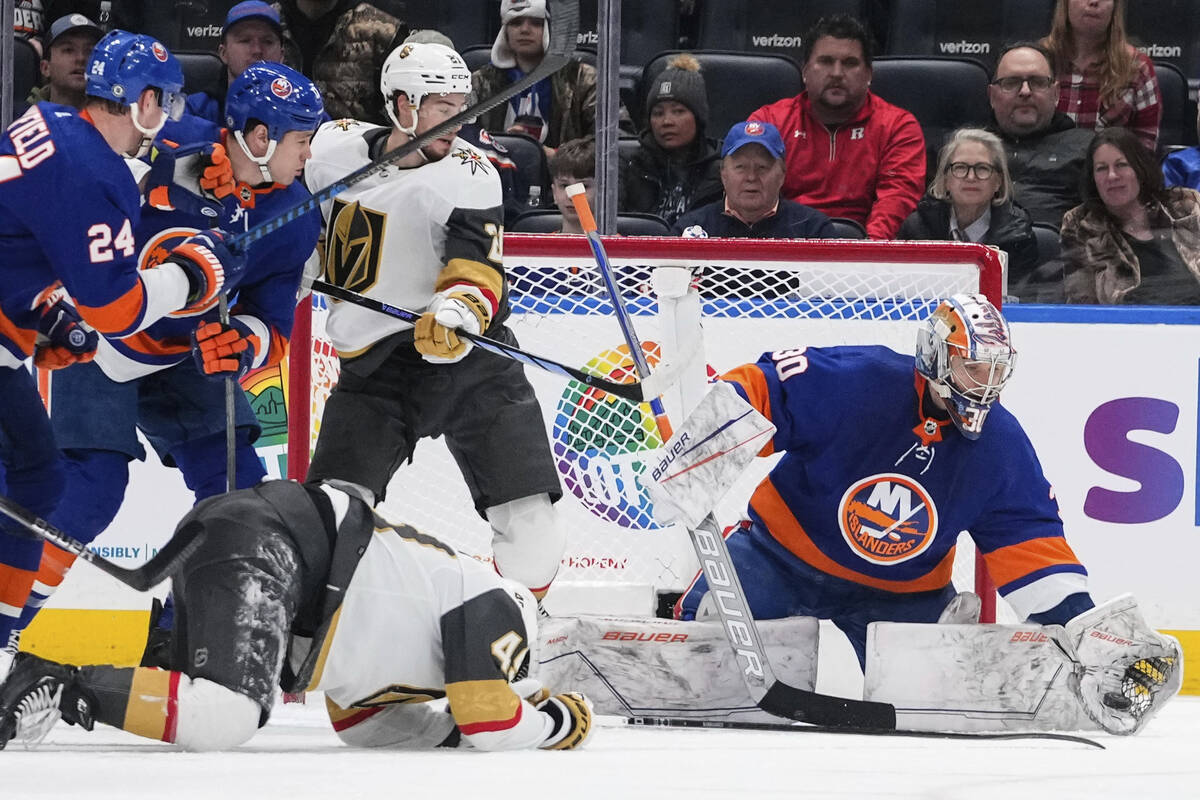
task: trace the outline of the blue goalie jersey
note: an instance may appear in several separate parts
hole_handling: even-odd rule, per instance
[[[998,588],[1022,618],[1053,607],[1071,594],[1086,591],[1086,572],[1064,538],[1057,504],[1029,439],[1014,416],[996,402],[979,439],[971,441],[931,409],[924,380],[914,372],[913,358],[876,345],[779,350],[721,376],[777,426],[776,434],[760,455],[783,451],[784,455],[751,497],[749,512],[787,549],[805,563],[829,575],[889,592],[906,593],[938,590],[950,582],[958,533],[967,530],[977,545]]]

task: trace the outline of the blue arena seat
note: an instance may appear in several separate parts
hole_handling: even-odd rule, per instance
[[[968,59],[929,57],[886,57],[875,59],[871,89],[882,98],[911,112],[920,124],[926,140],[927,154],[927,175],[936,168],[937,153],[949,133],[960,127],[971,125],[983,127],[990,122],[990,107],[987,94],[989,73],[979,62]]]
[[[1197,143],[1196,118],[1196,107],[1189,99],[1188,81],[1184,74],[1173,64],[1167,62],[1155,61],[1156,75],[1162,96],[1163,115],[1160,123],[1159,150],[1163,153],[1169,147],[1181,145],[1193,145]]]
[[[1018,41],[1039,39],[1049,31],[1055,0],[891,0],[886,53],[895,55],[946,56],[970,57],[980,60],[991,71],[1000,52],[1006,44]]]
[[[1126,23],[1127,32],[1132,42],[1156,62],[1166,62],[1180,69],[1184,75],[1193,81],[1200,77],[1200,4],[1194,0],[1138,0],[1129,4]]]
[[[802,38],[820,17],[839,13],[849,14],[865,23],[869,22],[871,2],[866,0],[749,0],[701,0],[697,13],[697,48],[735,50],[748,52],[784,54],[802,62]]]
[[[745,119],[760,106],[800,93],[803,86],[800,66],[791,58],[779,54],[697,50],[691,52],[700,63],[706,86],[710,113],[708,135],[719,139],[734,123]],[[669,51],[656,55],[646,66],[637,88],[635,105],[630,110],[641,129],[645,127],[644,106],[651,82],[666,68],[672,58],[682,51]]]
[[[179,59],[184,75],[186,93],[205,92],[215,95],[224,94],[221,90],[222,77],[226,71],[225,65],[214,53],[206,51],[180,51],[173,54]]]

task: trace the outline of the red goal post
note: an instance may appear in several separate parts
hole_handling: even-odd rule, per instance
[[[810,240],[728,240],[606,236],[605,243],[625,303],[652,364],[662,358],[686,365],[679,385],[664,397],[669,413],[682,417],[709,376],[754,359],[763,351],[808,345],[881,343],[911,353],[916,326],[947,294],[980,290],[999,307],[1003,297],[1004,267],[999,252],[978,244]],[[526,373],[539,396],[565,495],[557,507],[568,532],[568,549],[547,603],[556,610],[626,613],[649,612],[656,591],[678,591],[689,583],[697,567],[685,534],[656,526],[639,479],[660,444],[648,409],[529,367]],[[505,234],[504,255],[513,312],[509,324],[524,349],[617,380],[633,378],[633,367],[584,236]],[[412,464],[400,468],[380,511],[421,528],[479,559],[490,559],[491,530],[475,512],[463,481],[442,440],[421,440]],[[336,374],[336,358],[323,333],[327,302],[318,296],[307,342],[303,323],[293,336],[293,350],[312,353],[310,380],[293,368],[289,404],[289,476],[303,475],[305,430],[317,431],[322,406]],[[994,619],[994,596],[983,570],[961,553],[955,564],[956,585],[975,589],[984,600],[985,619]],[[734,522],[769,463],[734,487],[718,507],[719,520]]]

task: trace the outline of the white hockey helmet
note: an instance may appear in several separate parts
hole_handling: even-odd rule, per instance
[[[983,294],[956,294],[940,304],[922,324],[917,337],[915,370],[929,381],[930,389],[945,401],[951,420],[967,439],[979,438],[988,411],[1011,376],[1016,358],[1008,324],[995,306]]]
[[[500,576],[501,588],[508,594],[520,611],[524,630],[518,632],[525,640],[523,651],[515,654],[510,683],[533,676],[538,663],[539,623],[539,610],[538,601],[530,590],[519,582]]]
[[[385,111],[399,130],[414,137],[418,119],[418,108],[425,97],[432,94],[457,94],[470,95],[472,87],[470,70],[459,54],[451,48],[440,44],[409,42],[398,46],[387,58],[382,66],[380,86],[385,102]],[[395,111],[395,96],[401,92],[405,94],[412,109],[412,125],[406,128],[400,124]]]

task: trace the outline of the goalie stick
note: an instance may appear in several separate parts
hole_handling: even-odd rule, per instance
[[[850,727],[822,725],[802,725],[730,720],[720,720],[688,718],[633,717],[624,719],[626,725],[649,727],[728,729],[736,730],[775,731],[802,733],[823,733],[876,736],[892,736],[962,740],[1012,740],[1035,739],[1060,741],[1080,744],[1104,750],[1104,745],[1094,740],[1080,736],[1048,732],[952,732],[904,730],[857,729]]]
[[[435,139],[520,94],[533,85],[555,73],[569,62],[577,43],[576,39],[579,25],[578,0],[548,0],[549,45],[538,67],[521,79],[494,95],[471,106],[399,147],[384,153],[374,160],[283,211],[273,218],[264,221],[245,232],[231,237],[226,244],[231,250],[244,251],[253,242],[317,208],[324,202],[374,174],[385,167],[403,159]]]
[[[187,526],[175,534],[148,562],[137,568],[123,568],[87,549],[86,545],[75,539],[8,498],[0,495],[0,512],[39,537],[89,563],[137,591],[148,591],[171,575],[183,560],[192,554],[202,544],[205,534],[203,526]]]
[[[710,512],[698,526],[685,525],[729,640],[739,662],[745,664],[741,676],[758,708],[776,716],[817,725],[888,731],[896,731],[896,710],[891,704],[830,696],[791,686],[776,678],[766,656],[761,637],[749,608],[745,593],[716,519]],[[573,184],[567,188],[588,239],[639,377],[644,378],[649,374],[648,364],[621,297],[582,184]],[[660,399],[655,396],[650,402],[664,442],[671,437],[671,429]]]
[[[459,337],[470,341],[483,350],[583,383],[592,388],[603,391],[636,403],[645,402],[658,396],[670,382],[672,373],[671,369],[664,369],[653,375],[642,375],[642,380],[629,383],[618,383],[531,353],[520,348],[479,334],[474,334],[457,327],[455,331]],[[415,325],[422,315],[417,312],[392,305],[321,280],[314,280],[312,286],[313,290],[344,301],[385,314]]]

